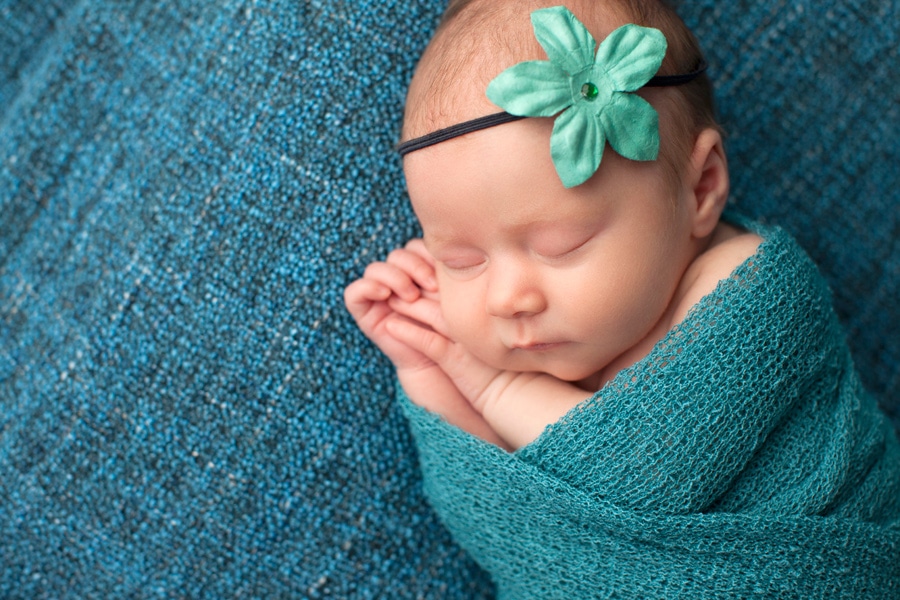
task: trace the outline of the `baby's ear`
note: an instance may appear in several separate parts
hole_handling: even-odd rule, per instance
[[[730,184],[726,157],[721,135],[716,129],[706,128],[697,136],[689,162],[685,182],[693,210],[693,235],[698,238],[705,237],[711,233],[717,224],[728,198]]]

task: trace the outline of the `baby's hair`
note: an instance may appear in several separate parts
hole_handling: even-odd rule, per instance
[[[562,3],[537,0],[451,0],[432,41],[423,56],[408,95],[402,138],[410,139],[456,123],[487,114],[491,106],[484,95],[487,83],[503,69],[523,60],[547,58],[531,30],[529,13],[537,8]],[[699,43],[675,11],[662,0],[570,0],[564,2],[600,41],[608,32],[598,32],[598,27],[615,17],[622,25],[627,22],[660,29],[667,39],[668,49],[658,75],[670,75],[692,72],[704,60]],[[687,84],[650,92],[667,104],[673,114],[684,118],[665,119],[661,111],[661,159],[675,176],[688,158],[697,134],[704,128],[718,128],[709,78],[703,74]]]

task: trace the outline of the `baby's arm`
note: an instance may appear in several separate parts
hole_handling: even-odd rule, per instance
[[[412,306],[428,297],[436,297],[437,291],[433,268],[422,257],[423,247],[418,253],[408,249],[391,252],[386,262],[375,262],[368,266],[363,277],[351,283],[344,292],[345,304],[361,330],[394,363],[398,378],[404,390],[413,402],[443,416],[448,422],[495,445],[508,448],[507,444],[494,432],[484,419],[461,394],[444,371],[427,356],[395,337],[390,330],[392,324],[403,325],[409,319],[397,313],[389,305],[389,299],[402,299],[404,303]],[[414,240],[411,244],[415,250],[420,242]]]

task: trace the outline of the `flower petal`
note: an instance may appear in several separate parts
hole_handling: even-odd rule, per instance
[[[558,174],[564,186],[570,188],[585,182],[595,173],[600,163],[605,145],[605,139],[599,122],[594,114],[587,110],[580,110],[575,106],[561,113],[556,119],[551,137],[551,155]]]
[[[547,54],[550,61],[572,76],[593,65],[596,45],[595,39],[583,24],[563,5],[532,11],[531,18],[536,38]]]
[[[601,43],[597,53],[596,65],[606,70],[618,91],[632,91],[637,90],[656,74],[665,55],[667,44],[665,37],[659,30],[631,24],[627,24],[616,29]]]
[[[543,117],[552,116],[570,105],[572,101],[569,77],[558,67],[547,61],[525,61],[506,69],[491,81],[486,89],[487,96],[491,101],[511,114],[520,116]]]
[[[603,129],[612,148],[625,158],[640,161],[650,161],[657,159],[660,143],[657,111],[645,100],[636,94],[628,93],[615,93],[609,105],[599,114]]]

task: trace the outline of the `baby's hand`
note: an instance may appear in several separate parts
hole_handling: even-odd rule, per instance
[[[394,338],[413,348],[439,366],[450,378],[466,399],[482,414],[487,407],[492,392],[507,372],[491,367],[474,356],[462,345],[451,339],[444,323],[439,302],[436,298],[422,296],[411,302],[399,297],[391,297],[387,303],[395,313],[407,318],[391,320],[385,327]]]
[[[585,390],[547,374],[538,372],[519,372],[499,369],[486,364],[449,336],[445,326],[437,299],[423,296],[411,303],[395,296],[389,299],[390,307],[408,319],[391,320],[386,327],[393,337],[430,359],[449,379],[459,392],[492,429],[505,441],[508,448],[518,448],[536,439],[547,426],[555,422],[589,395]]]
[[[420,352],[399,341],[391,335],[386,326],[393,320],[405,320],[404,316],[398,315],[388,303],[391,298],[402,299],[405,303],[412,304],[425,296],[436,297],[437,289],[433,266],[421,240],[411,240],[404,248],[392,251],[385,262],[374,262],[367,267],[362,278],[353,282],[345,289],[344,298],[346,307],[364,334],[383,351],[398,369],[418,369],[433,365],[432,361]]]
[[[417,330],[429,327],[416,319],[417,310],[424,314],[435,308],[440,316],[437,287],[432,260],[420,239],[414,239],[403,248],[391,252],[386,261],[369,264],[362,278],[350,284],[345,291],[345,304],[360,328],[392,361],[403,389],[414,403],[442,416],[450,423],[493,444],[509,449],[509,445],[493,430],[460,392],[444,371],[426,355],[393,335],[393,327],[411,327]],[[392,305],[398,301],[405,307],[416,307],[406,314],[395,311]]]

